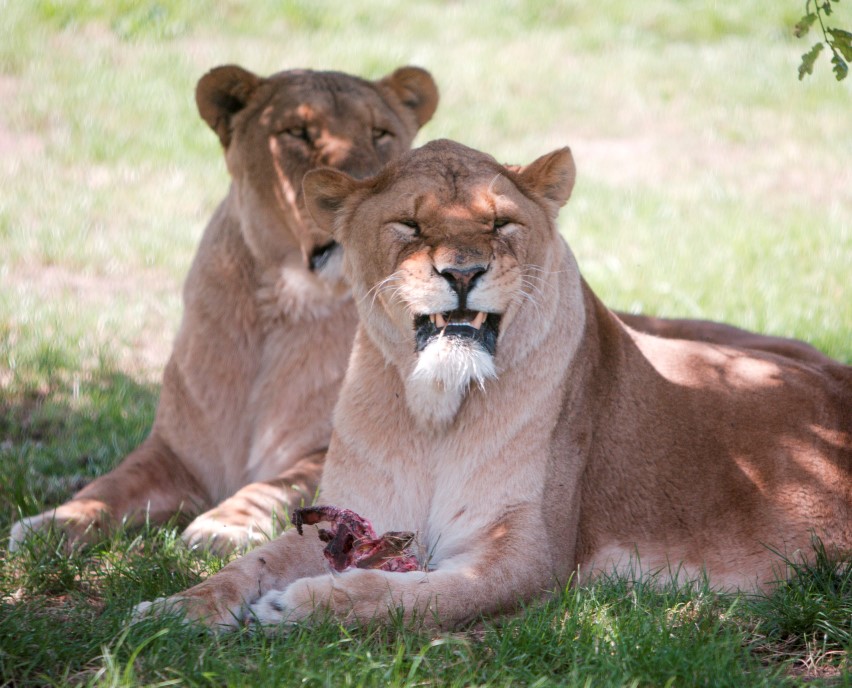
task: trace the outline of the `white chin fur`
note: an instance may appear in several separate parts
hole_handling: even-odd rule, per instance
[[[417,363],[406,384],[406,396],[409,409],[414,416],[428,425],[445,425],[454,418],[471,383],[483,387],[487,379],[496,379],[497,375],[492,356],[477,342],[453,337],[438,337],[432,341],[419,353]]]
[[[263,275],[261,285],[257,292],[257,301],[262,318],[270,322],[285,320],[292,322],[315,321],[328,317],[340,305],[340,300],[346,296],[348,289],[342,275],[342,258],[338,255],[341,251],[335,251],[326,264],[315,273],[308,272],[301,262],[291,265],[276,266]]]

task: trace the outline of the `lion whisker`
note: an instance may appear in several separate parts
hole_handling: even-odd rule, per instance
[[[518,267],[525,271],[531,271],[540,273],[543,275],[552,275],[563,274],[567,272],[566,270],[547,270],[537,265],[533,264],[523,264]]]
[[[519,302],[525,300],[535,308],[537,314],[541,316],[541,305],[534,295],[528,292],[522,287],[516,292],[516,297],[513,297],[514,302],[519,304]]]
[[[391,288],[389,286],[386,290],[390,291],[390,300],[392,301],[397,300],[403,302],[405,300],[401,297],[401,293],[404,289],[404,285],[397,285]]]
[[[534,290],[539,297],[544,297],[544,291],[538,286],[531,282],[526,278],[521,278],[521,284],[526,287],[529,287],[530,290]]]
[[[372,295],[371,306],[372,308],[375,304],[375,300],[381,290],[382,291],[391,283],[399,281],[402,277],[401,271],[396,271],[386,278],[377,283],[369,290],[365,293],[361,300],[362,302]]]

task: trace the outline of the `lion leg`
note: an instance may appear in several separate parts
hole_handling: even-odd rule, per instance
[[[482,560],[474,565],[447,562],[433,571],[393,572],[374,569],[350,569],[340,574],[326,574],[297,580],[282,590],[272,589],[248,607],[251,619],[263,625],[290,623],[306,619],[316,612],[329,612],[346,623],[388,619],[390,614],[401,611],[405,620],[421,623],[427,626],[449,629],[468,622],[483,614],[506,612],[517,608],[521,602],[538,596],[555,585],[548,575],[549,567],[541,560],[537,570],[514,554],[500,559]]]
[[[434,562],[434,568],[426,571],[392,572],[376,569],[351,568],[342,573],[326,574],[296,580],[285,587],[273,587],[248,608],[252,619],[263,625],[287,623],[305,619],[316,611],[329,612],[343,622],[362,622],[374,619],[387,620],[388,614],[402,611],[403,618],[434,627],[452,628],[485,614],[507,612],[555,587],[557,578],[540,519],[519,509],[499,518],[488,526],[470,526],[453,548],[454,554]]]
[[[202,546],[207,547],[221,555],[237,550],[245,550],[275,537],[277,531],[287,524],[292,510],[312,503],[317,490],[322,472],[325,455],[325,451],[312,454],[302,459],[272,480],[250,483],[212,509],[200,515],[187,527],[182,536],[185,542],[192,547]]]
[[[64,533],[69,545],[86,544],[96,540],[98,532],[107,531],[121,521],[135,526],[144,522],[163,523],[178,513],[195,514],[208,502],[198,483],[162,439],[153,433],[113,470],[95,480],[77,493],[66,503],[37,515],[25,518],[12,525],[9,550],[16,551],[30,534],[56,529]]]
[[[631,328],[641,332],[669,339],[681,339],[744,348],[772,353],[808,363],[824,363],[831,360],[812,345],[795,339],[754,333],[731,325],[707,320],[687,319],[672,319],[616,312],[619,319]]]
[[[317,575],[328,570],[322,552],[324,544],[319,538],[317,529],[305,529],[302,536],[293,529],[233,561],[205,581],[177,595],[139,603],[134,610],[134,621],[163,613],[182,613],[188,621],[199,621],[209,626],[234,627],[242,621],[246,608],[271,590],[283,589],[296,580]]]

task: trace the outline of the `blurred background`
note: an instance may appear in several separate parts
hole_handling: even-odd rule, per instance
[[[194,84],[212,66],[234,62],[263,75],[289,68],[335,69],[375,79],[406,63],[431,70],[441,90],[441,105],[417,141],[447,136],[491,153],[504,162],[523,163],[564,144],[574,148],[579,181],[560,223],[590,284],[609,305],[630,311],[722,320],[752,329],[805,339],[841,360],[852,362],[852,133],[852,79],[837,84],[824,54],[813,76],[799,83],[796,67],[816,37],[793,38],[793,27],[805,10],[800,0],[745,0],[727,3],[680,0],[543,1],[241,0],[0,0],[0,458],[19,466],[11,503],[59,499],[139,441],[151,423],[159,381],[181,313],[180,287],[202,230],[229,184],[218,140],[196,114]],[[852,28],[852,7],[837,3],[833,24]],[[74,470],[57,467],[70,456],[81,456]],[[36,498],[30,490],[34,482],[48,485]]]

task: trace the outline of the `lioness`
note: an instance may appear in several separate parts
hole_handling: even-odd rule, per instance
[[[264,79],[235,65],[210,70],[197,84],[196,99],[200,115],[220,138],[232,181],[230,191],[208,224],[184,286],[184,316],[164,375],[158,409],[150,436],[115,469],[91,483],[63,505],[14,524],[10,537],[13,550],[30,531],[56,526],[74,542],[93,538],[93,531],[121,520],[163,522],[179,512],[194,518],[182,535],[189,544],[210,541],[220,552],[258,542],[271,531],[274,516],[313,498],[330,434],[331,414],[346,366],[357,319],[351,296],[339,278],[340,251],[324,232],[319,232],[304,210],[300,181],[307,170],[322,166],[333,166],[359,178],[377,172],[385,162],[409,149],[417,130],[432,117],[439,98],[431,74],[417,67],[404,67],[375,82],[336,72],[285,71]]]
[[[831,361],[807,364],[770,353],[655,337],[630,329],[601,303],[581,277],[574,256],[557,231],[556,216],[574,188],[575,168],[569,148],[560,149],[516,170],[455,142],[436,141],[403,156],[375,177],[361,181],[336,170],[314,170],[303,179],[307,207],[317,223],[344,247],[344,266],[359,309],[360,323],[339,401],[319,501],[370,518],[377,531],[415,532],[421,570],[405,572],[356,568],[330,575],[316,531],[289,532],[235,561],[204,582],[155,606],[142,602],[137,613],[172,607],[212,624],[235,624],[245,612],[263,624],[299,620],[321,607],[349,621],[379,617],[398,607],[426,622],[451,626],[480,615],[508,610],[568,581],[578,568],[581,580],[603,571],[630,571],[686,580],[706,574],[716,587],[753,589],[768,586],[783,573],[776,551],[794,558],[808,553],[814,533],[834,555],[849,554],[852,540],[852,368]],[[337,509],[311,509],[308,513],[344,513]]]

